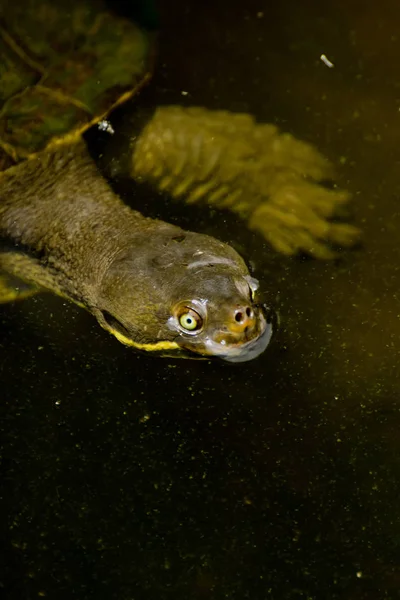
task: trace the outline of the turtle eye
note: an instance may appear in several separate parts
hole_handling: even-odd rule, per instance
[[[259,288],[259,284],[258,280],[252,277],[246,277],[249,286],[249,290],[250,300],[253,301],[255,300],[256,293]]]
[[[249,294],[250,300],[253,304],[255,301],[257,289],[250,286],[249,287]]]
[[[201,328],[203,324],[203,320],[197,312],[192,309],[188,307],[184,307],[178,317],[179,323],[182,328],[188,331],[192,332],[197,331]]]

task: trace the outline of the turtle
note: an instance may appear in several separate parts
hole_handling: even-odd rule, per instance
[[[274,326],[259,296],[258,285],[241,256],[229,245],[213,237],[189,231],[157,219],[150,219],[126,205],[111,187],[109,180],[88,150],[84,135],[90,128],[112,129],[107,117],[118,106],[133,98],[149,81],[153,72],[156,41],[153,6],[149,0],[134,1],[129,14],[122,14],[103,0],[21,0],[0,6],[0,302],[14,301],[42,291],[51,291],[87,309],[102,327],[124,344],[156,355],[206,359],[214,357],[230,362],[244,362],[259,356],[269,344]],[[278,130],[273,124],[259,123],[250,115],[194,106],[157,106],[130,136],[127,175],[189,203],[202,202],[232,211],[268,241],[274,250],[288,255],[303,252],[320,259],[333,257],[332,245],[351,246],[359,233],[352,224],[331,221],[336,210],[348,202],[349,193],[319,184],[330,174],[331,165],[314,147]]]

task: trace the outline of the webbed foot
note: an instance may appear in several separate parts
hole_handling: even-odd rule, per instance
[[[154,182],[159,189],[168,191],[174,198],[184,197],[187,203],[204,201],[213,206],[229,209],[246,220],[251,228],[261,233],[276,250],[289,255],[302,251],[319,258],[330,258],[336,255],[332,246],[350,247],[359,239],[359,230],[351,225],[331,221],[340,208],[349,201],[348,192],[325,188],[319,183],[332,176],[332,166],[313,146],[281,132],[273,125],[257,124],[250,115],[194,108],[168,106],[159,108],[136,140],[133,152],[133,176]]]

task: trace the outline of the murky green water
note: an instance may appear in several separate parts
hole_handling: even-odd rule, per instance
[[[272,3],[264,1],[162,1],[161,10],[164,24],[159,70],[152,88],[156,99],[252,112],[261,121],[274,122],[299,137],[311,141],[340,165],[339,182],[354,193],[355,219],[364,229],[364,247],[330,264],[273,257],[261,238],[249,233],[232,218],[170,206],[161,211],[164,217],[178,215],[180,224],[234,241],[256,265],[263,287],[278,299],[283,327],[260,360],[234,368],[215,363],[161,360],[135,355],[100,330],[89,314],[48,295],[0,309],[1,476],[1,530],[4,543],[0,580],[6,599],[174,599],[371,600],[400,598],[400,388],[399,355],[400,341],[399,273],[400,189],[400,7],[396,1],[319,3],[315,0]],[[336,67],[330,69],[318,58],[324,53]]]

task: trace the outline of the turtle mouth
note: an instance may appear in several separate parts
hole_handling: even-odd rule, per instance
[[[202,344],[185,344],[181,346],[182,350],[188,352],[192,358],[218,358],[227,362],[237,363],[250,361],[256,358],[265,351],[271,340],[274,328],[272,322],[260,313],[257,320],[257,324],[251,332],[247,331],[240,335],[231,332],[221,331],[216,332],[213,336],[208,336],[202,340]]]
[[[205,349],[206,353],[220,358],[225,361],[230,362],[246,362],[252,360],[257,357],[265,351],[271,340],[273,332],[273,325],[261,313],[257,321],[257,325],[252,332],[250,338],[248,334],[237,336],[230,335],[226,336],[222,335],[216,336],[212,339],[207,341]]]

